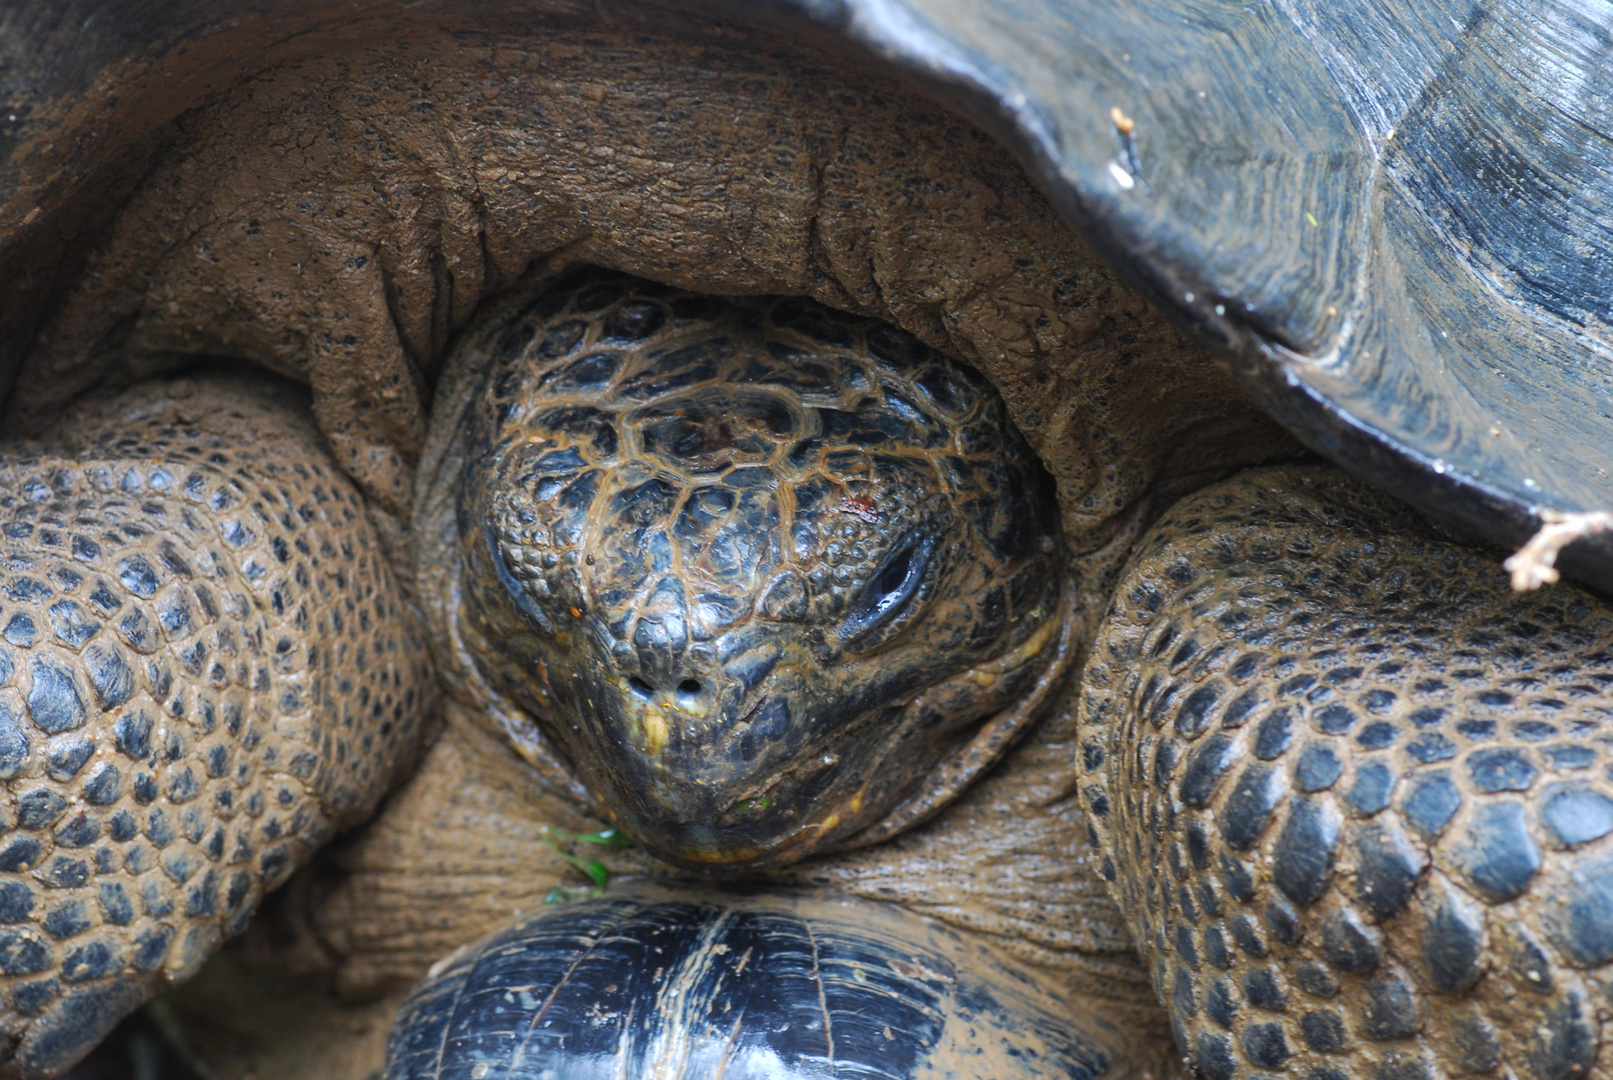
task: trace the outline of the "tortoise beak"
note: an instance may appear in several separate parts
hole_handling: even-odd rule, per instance
[[[646,849],[675,864],[706,867],[780,861],[821,831],[812,827],[836,799],[829,789],[841,787],[840,757],[815,748],[821,736],[841,726],[802,681],[784,672],[753,682],[719,670],[680,670],[653,682],[639,675],[622,676],[610,667],[601,667],[590,691],[585,721],[572,732],[593,745],[574,749],[572,759],[607,814]],[[775,668],[777,652],[743,668],[751,672]]]

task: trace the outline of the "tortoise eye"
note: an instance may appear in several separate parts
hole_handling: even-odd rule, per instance
[[[882,598],[890,596],[898,592],[907,579],[912,562],[912,550],[904,550],[888,563],[881,573],[876,583],[876,591]]]
[[[923,584],[931,551],[934,545],[933,537],[922,537],[895,552],[873,576],[841,628],[841,639],[849,641],[862,636],[890,620],[907,608]]]
[[[554,629],[552,622],[522,584],[510,572],[494,530],[489,526],[484,528],[484,536],[497,578],[520,610],[528,619],[545,632],[552,633]]]

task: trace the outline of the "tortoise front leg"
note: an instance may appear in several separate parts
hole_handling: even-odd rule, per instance
[[[300,393],[275,381],[219,378],[154,384],[75,411],[48,441],[0,449],[0,941],[0,1074],[51,1076],[82,1056],[125,1014],[159,990],[192,974],[223,937],[241,930],[257,903],[333,832],[365,817],[419,742],[434,695],[426,650],[357,491],[330,463]]]
[[[1405,1080],[1484,1073],[1564,1080],[1607,1068],[1601,1044],[1613,952],[1613,606],[1572,586],[1529,597],[1513,594],[1495,558],[1440,537],[1407,510],[1326,468],[1250,472],[1176,505],[1141,547],[1099,635],[1082,692],[1084,798],[1113,882],[1184,1051],[1211,1080],[1280,1071],[1314,1080]]]

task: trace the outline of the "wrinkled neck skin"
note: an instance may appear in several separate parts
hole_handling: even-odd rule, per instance
[[[1025,726],[1020,701],[1059,675],[1068,656],[1053,500],[1045,476],[984,381],[893,328],[795,300],[715,301],[598,273],[551,291],[461,347],[480,368],[468,377],[456,465],[437,479],[452,486],[455,632],[508,727],[535,729],[609,819],[655,856],[688,869],[743,870],[785,863],[864,840],[896,817],[915,824],[986,767]]]

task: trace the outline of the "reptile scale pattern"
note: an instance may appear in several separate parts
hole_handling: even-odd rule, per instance
[[[5,447],[0,456],[0,1031],[23,1076],[48,1074],[74,1060],[143,999],[193,972],[225,936],[241,931],[260,899],[335,831],[370,814],[398,764],[410,758],[435,695],[424,642],[398,591],[359,494],[328,462],[297,393],[265,380],[216,379],[154,384],[75,411],[48,442]]]
[[[719,300],[594,270],[541,296],[489,332],[484,388],[458,427],[466,447],[456,493],[465,640],[490,684],[551,739],[613,820],[656,856],[687,864],[784,862],[846,842],[907,804],[904,825],[932,813],[1005,750],[1034,709],[1016,709],[1063,671],[1063,590],[1052,484],[985,380],[905,332],[791,297]]]
[[[1088,817],[1182,1050],[1210,1080],[1282,1073],[1311,1080],[1422,1080],[1480,1074],[1563,1080],[1590,1075],[1602,1037],[1613,951],[1613,621],[1607,604],[1573,586],[1518,597],[1490,556],[1435,535],[1406,509],[1329,469],[1249,472],[1178,503],[1142,544],[1102,628],[1084,684],[1081,766]]]

